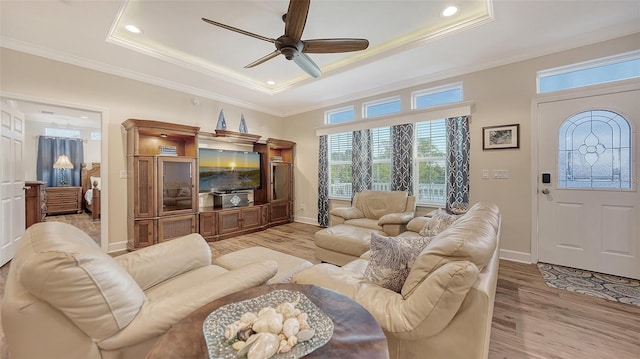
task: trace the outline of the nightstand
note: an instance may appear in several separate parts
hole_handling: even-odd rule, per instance
[[[46,187],[46,194],[47,214],[54,214],[69,213],[73,212],[78,213],[82,213],[82,188],[74,186],[68,186],[64,187]]]

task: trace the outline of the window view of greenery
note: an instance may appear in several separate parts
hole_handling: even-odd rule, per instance
[[[446,155],[447,153],[445,120],[435,120],[431,121],[417,123],[415,128],[416,138],[416,150],[414,156],[414,161],[416,164],[416,169],[414,176],[416,183],[414,193],[419,203],[440,204],[444,204],[446,197]]]

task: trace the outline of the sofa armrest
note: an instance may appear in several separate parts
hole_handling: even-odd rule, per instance
[[[372,283],[363,282],[357,292],[356,300],[370,312],[381,326],[383,330],[399,338],[409,340],[416,340],[432,336],[443,330],[457,313],[468,292],[478,277],[478,269],[473,263],[466,261],[456,261],[447,263],[428,276],[408,298],[404,299],[402,295]]]
[[[354,219],[363,218],[366,216],[360,210],[354,207],[339,207],[341,208],[336,208],[332,209],[329,213],[334,216],[340,217],[346,220],[350,219]]]
[[[378,220],[378,225],[383,226],[387,224],[401,224],[405,225],[411,221],[415,216],[415,212],[405,212],[401,213],[392,213],[384,215]]]
[[[116,257],[115,259],[134,279],[143,290],[145,290],[159,283],[176,276],[206,265],[211,265],[211,249],[200,234],[194,233],[165,242],[148,247]]]

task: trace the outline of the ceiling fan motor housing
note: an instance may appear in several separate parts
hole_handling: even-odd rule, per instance
[[[296,42],[288,36],[284,35],[275,40],[277,41],[275,43],[277,49],[284,55],[287,60],[292,60],[296,56],[303,50],[304,46],[303,41]]]

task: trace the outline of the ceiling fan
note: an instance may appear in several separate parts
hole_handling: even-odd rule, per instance
[[[206,18],[201,19],[207,23],[229,30],[275,44],[276,50],[269,54],[245,66],[245,68],[251,68],[265,62],[282,54],[288,60],[292,60],[304,71],[311,76],[315,78],[319,77],[322,73],[320,69],[306,53],[336,53],[358,51],[366,49],[370,43],[365,39],[343,38],[301,40],[302,34],[305,26],[310,4],[310,0],[290,0],[287,13],[281,17],[285,23],[285,30],[284,34],[276,39],[266,37],[214,21]]]

